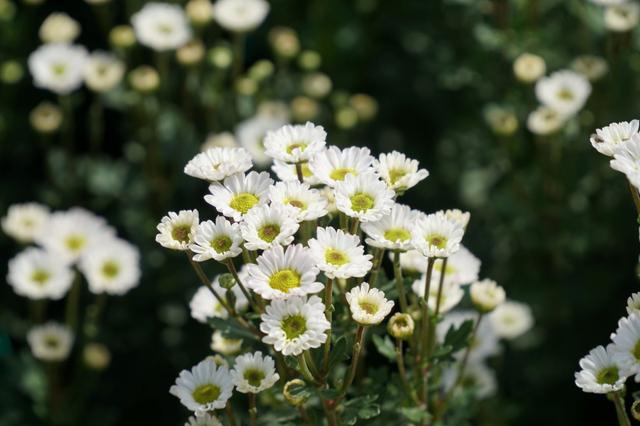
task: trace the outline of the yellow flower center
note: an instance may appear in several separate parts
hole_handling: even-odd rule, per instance
[[[173,227],[172,232],[172,238],[177,241],[184,243],[189,241],[189,235],[191,231],[191,226],[183,224],[184,225],[178,225]]]
[[[562,88],[555,94],[558,98],[563,100],[570,101],[574,99],[574,95],[572,91],[566,88]]]
[[[54,348],[58,347],[60,343],[59,339],[55,336],[51,335],[45,337],[43,341],[45,345],[46,346],[50,348]]]
[[[259,198],[255,195],[250,193],[239,193],[232,198],[230,202],[230,207],[239,212],[245,214],[253,207],[259,202]]]
[[[284,200],[284,203],[292,206],[304,211],[305,210],[307,209],[307,204],[304,202],[298,199],[292,198],[288,198]]]
[[[325,252],[325,261],[330,264],[336,266],[340,266],[348,263],[348,258],[346,254],[342,251],[332,248],[328,248]]]
[[[363,193],[355,193],[351,198],[352,210],[356,212],[361,212],[366,211],[370,209],[374,206],[375,202],[374,198],[367,194]]]
[[[173,31],[173,26],[170,25],[166,23],[160,23],[156,27],[158,31],[159,32],[163,34],[171,34]]]
[[[210,244],[211,246],[218,254],[227,252],[231,248],[232,244],[231,238],[226,235],[222,235],[213,239]]]
[[[196,387],[192,394],[193,399],[199,404],[207,404],[216,401],[220,395],[221,391],[217,385],[213,384],[204,384]]]
[[[57,76],[62,76],[66,72],[66,68],[67,70],[66,64],[58,63],[59,64],[54,64],[52,67],[52,72]]]
[[[294,142],[288,146],[286,150],[288,154],[292,154],[295,149],[297,149],[301,152],[303,152],[306,148],[308,144],[303,142]]]
[[[264,241],[271,243],[280,233],[280,226],[277,224],[268,224],[261,227],[258,231],[258,236]]]
[[[618,368],[614,366],[606,367],[599,371],[596,375],[596,382],[599,384],[613,384],[619,379],[619,375]]]
[[[102,267],[102,272],[105,277],[109,278],[113,278],[117,276],[119,272],[120,268],[118,264],[114,261],[110,260],[104,263]]]
[[[265,378],[265,372],[259,369],[246,369],[243,375],[244,379],[252,386],[259,387],[262,382]]]
[[[447,238],[444,236],[440,234],[432,234],[425,237],[426,242],[431,246],[433,246],[439,249],[444,249],[446,246],[447,242]]]
[[[68,236],[65,242],[67,248],[72,251],[78,251],[82,249],[85,245],[86,243],[86,239],[82,236],[77,234],[73,234]]]
[[[403,242],[409,240],[411,236],[410,232],[404,228],[392,228],[385,231],[384,234],[385,239],[395,242],[397,241],[401,241]]]
[[[291,315],[285,318],[281,322],[281,327],[284,332],[287,339],[291,340],[300,336],[307,330],[307,323],[305,318],[302,315],[296,314],[295,315]]]
[[[288,293],[290,289],[300,287],[301,279],[300,274],[296,271],[292,269],[282,269],[272,275],[269,280],[269,284],[271,288],[275,289],[284,293]]]
[[[632,352],[636,360],[640,360],[640,340],[638,340],[635,345]]]
[[[306,178],[313,176],[313,174],[310,169],[308,164],[306,163],[305,162],[302,166],[302,171],[303,177],[308,177]]]
[[[388,172],[391,185],[392,184],[394,184],[399,180],[408,174],[407,170],[398,168],[393,168],[395,169],[390,169]]]
[[[378,310],[378,305],[374,303],[366,301],[359,301],[359,304],[360,308],[366,312],[371,315],[376,313]]]
[[[330,174],[330,178],[336,181],[343,181],[345,178],[347,174],[354,174],[355,176],[355,169],[351,168],[335,168]]]
[[[34,270],[31,277],[32,281],[41,286],[45,285],[47,281],[48,281],[50,277],[50,273],[48,271],[41,269],[38,269]]]

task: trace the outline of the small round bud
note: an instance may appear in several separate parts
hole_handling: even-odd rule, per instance
[[[303,96],[296,96],[291,102],[291,112],[295,120],[300,122],[304,122],[313,120],[319,113],[319,107],[318,103],[314,100],[310,98]]]
[[[136,43],[136,39],[134,31],[132,27],[127,25],[117,25],[110,31],[109,36],[110,43],[114,46],[118,48],[126,49],[132,47]]]
[[[14,60],[8,60],[3,63],[0,67],[0,78],[3,83],[10,84],[14,84],[21,80],[24,74],[24,69],[22,65],[18,61]]]
[[[292,28],[284,27],[275,27],[269,32],[268,39],[275,53],[280,56],[286,58],[291,58],[297,55],[300,50],[300,42],[296,33]]]
[[[350,97],[349,102],[351,106],[356,112],[358,114],[358,118],[363,121],[368,121],[374,118],[377,114],[378,108],[378,104],[376,100],[372,97],[366,94],[355,94]]]
[[[637,400],[633,402],[633,403],[630,410],[631,413],[633,418],[640,421],[640,400]]]
[[[11,1],[7,0],[0,0],[0,21],[6,22],[10,22],[14,18],[16,10],[15,5]]]
[[[226,289],[228,290],[234,287],[236,283],[236,281],[232,274],[228,273],[224,273],[219,276],[218,281],[221,287]]]
[[[299,406],[305,403],[309,399],[308,391],[306,391],[306,384],[303,380],[299,379],[293,379],[286,383],[283,389],[283,396],[291,405],[295,406]]]
[[[525,83],[532,83],[536,81],[546,73],[546,64],[543,58],[537,55],[528,53],[524,53],[517,57],[513,64],[513,70],[517,79]]]
[[[259,82],[264,80],[273,75],[274,70],[274,66],[272,62],[268,60],[259,60],[251,66],[248,72],[249,77]]]
[[[246,77],[241,77],[236,81],[235,88],[238,94],[246,96],[252,96],[257,92],[258,88],[256,81]]]
[[[181,47],[176,51],[176,56],[177,60],[181,65],[188,66],[192,66],[197,64],[202,61],[205,53],[204,44],[200,40],[196,39],[191,39],[188,43]]]
[[[110,364],[111,360],[111,354],[108,348],[104,345],[100,343],[88,343],[83,350],[83,359],[85,364],[90,368],[97,370],[102,370],[106,368]]]
[[[62,122],[63,116],[61,109],[56,105],[49,102],[42,102],[31,111],[30,116],[30,122],[33,128],[38,132],[44,134],[49,134],[58,130]]]
[[[211,48],[208,52],[208,59],[212,65],[220,69],[226,69],[231,65],[233,58],[231,50],[225,46],[218,46]]]
[[[65,13],[56,12],[49,15],[42,23],[39,30],[39,36],[43,43],[71,43],[80,33],[80,24]]]
[[[318,72],[314,72],[304,77],[302,81],[302,89],[305,94],[311,97],[316,98],[322,98],[326,96],[331,92],[332,86],[332,82],[330,78],[326,75],[322,73]]]
[[[609,68],[606,60],[600,57],[592,55],[583,55],[574,59],[571,64],[571,68],[591,81],[596,81],[602,78],[607,73]]]
[[[155,91],[159,87],[160,81],[160,77],[157,71],[153,67],[144,65],[136,68],[129,73],[128,79],[132,88],[137,91],[143,93],[149,93]]]
[[[342,129],[348,129],[352,128],[356,126],[358,122],[358,116],[355,110],[350,107],[346,106],[344,107],[340,107],[335,113],[335,119],[336,125]]]
[[[415,325],[412,317],[408,314],[400,313],[395,313],[389,320],[387,325],[387,329],[390,335],[399,340],[405,340],[409,338],[413,335]]]
[[[511,110],[496,105],[492,105],[487,107],[484,114],[486,122],[495,134],[505,136],[509,136],[515,133],[519,126],[517,117]]]
[[[506,297],[504,289],[492,280],[487,279],[475,282],[470,287],[470,294],[472,303],[477,310],[482,313],[487,313],[492,311],[499,305],[504,302]]]
[[[211,22],[213,18],[213,4],[208,0],[190,0],[185,7],[187,15],[191,22],[196,26],[204,26]]]
[[[304,50],[300,55],[298,59],[298,65],[303,69],[308,71],[312,71],[317,70],[320,66],[322,62],[321,56],[318,52],[310,50]]]
[[[204,142],[201,147],[201,151],[205,151],[212,148],[225,147],[233,148],[237,146],[234,135],[229,132],[220,132],[222,133],[209,134]]]

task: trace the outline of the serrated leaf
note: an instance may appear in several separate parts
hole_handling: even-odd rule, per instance
[[[394,360],[396,356],[394,344],[388,336],[386,336],[383,338],[378,335],[373,334],[372,339],[374,344],[379,353],[385,357],[390,360]]]
[[[345,337],[341,335],[336,341],[333,345],[331,349],[328,365],[328,370],[330,371],[338,364],[347,358],[347,341]]]
[[[466,346],[467,346],[469,338],[474,326],[474,320],[465,320],[457,329],[452,325],[447,332],[443,344],[445,346],[451,346],[452,350],[454,353],[459,350]]]

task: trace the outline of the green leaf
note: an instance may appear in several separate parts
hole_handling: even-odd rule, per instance
[[[394,345],[388,335],[383,338],[378,335],[373,335],[372,338],[374,344],[379,353],[390,360],[394,360],[396,356],[395,349]]]
[[[397,410],[408,419],[413,422],[422,422],[426,421],[431,417],[429,413],[423,408],[415,407],[404,407]]]
[[[358,411],[358,417],[365,420],[370,419],[379,415],[381,411],[379,405],[377,404],[372,404],[362,408]]]
[[[256,336],[248,330],[243,327],[236,321],[232,319],[210,318],[208,321],[211,326],[215,329],[220,331],[224,336],[228,338],[257,340]]]
[[[333,369],[333,367],[341,362],[347,358],[347,341],[345,337],[341,336],[336,340],[331,349],[328,365],[329,372]]]
[[[457,329],[452,325],[447,332],[443,344],[445,346],[451,346],[453,353],[467,346],[472,331],[474,326],[474,320],[465,320]]]
[[[318,393],[322,399],[326,399],[333,400],[337,399],[340,394],[340,391],[336,389],[330,389],[322,389],[318,391]]]
[[[356,405],[357,406],[364,406],[369,405],[376,401],[378,399],[379,395],[375,394],[368,394],[370,395],[365,395],[353,398],[346,401],[344,405],[347,407]]]

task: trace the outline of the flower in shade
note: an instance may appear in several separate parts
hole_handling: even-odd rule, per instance
[[[309,167],[314,176],[321,182],[332,187],[336,186],[338,182],[342,182],[347,175],[357,176],[363,173],[369,173],[373,171],[372,166],[375,159],[370,153],[369,149],[365,147],[350,147],[342,150],[335,146],[330,146],[326,150],[322,150],[310,160]]]
[[[84,74],[85,85],[95,92],[105,92],[114,88],[121,82],[125,72],[125,64],[115,56],[109,53],[97,51],[92,53],[89,57],[85,67]]]
[[[27,332],[27,340],[34,357],[43,361],[56,362],[67,359],[73,346],[74,338],[72,331],[64,325],[53,322],[48,322],[46,324],[35,326]]]
[[[186,44],[191,38],[191,30],[185,13],[180,6],[164,3],[151,2],[144,5],[142,9],[135,13],[131,18],[136,37],[141,44],[157,51],[163,51],[176,49]]]
[[[248,174],[238,173],[230,176],[224,179],[223,183],[215,182],[209,186],[210,193],[204,197],[205,201],[215,207],[220,213],[237,221],[241,220],[252,208],[264,204],[268,202],[268,190],[273,181],[266,172],[259,172],[252,171]]]
[[[243,222],[239,225],[242,237],[245,241],[245,247],[249,250],[265,250],[276,245],[281,245],[285,246],[291,244],[299,227],[298,223],[292,214],[292,211],[278,204],[256,206],[245,215]]]
[[[429,176],[429,172],[425,169],[419,169],[419,161],[409,158],[404,154],[396,151],[386,154],[380,154],[378,160],[374,161],[373,166],[382,180],[386,182],[389,187],[395,191],[401,193],[411,188]]]
[[[31,247],[21,252],[9,261],[7,280],[17,294],[32,299],[60,299],[65,295],[71,286],[74,275],[69,266],[64,262],[60,262],[56,256],[42,249]]]
[[[156,242],[166,248],[183,251],[188,250],[198,227],[199,219],[199,211],[195,210],[182,210],[177,213],[169,211],[168,215],[163,217],[161,221],[156,227],[159,232],[156,236]]]
[[[225,366],[219,367],[210,359],[205,359],[199,363],[190,370],[183,370],[179,375],[174,385],[170,388],[169,392],[173,395],[179,398],[182,404],[198,416],[204,415],[206,412],[224,408],[227,402],[232,395],[234,386],[228,369]]]
[[[613,5],[606,7],[604,14],[604,20],[605,26],[608,30],[616,32],[626,32],[631,30],[636,27],[640,18],[640,5],[633,1],[630,1],[619,4]]]
[[[534,319],[529,306],[523,303],[508,300],[498,306],[494,311],[490,313],[488,317],[494,331],[499,337],[507,339],[515,339],[530,330],[534,323]]]
[[[252,166],[251,155],[243,148],[221,147],[211,148],[198,154],[188,162],[184,169],[184,173],[190,176],[209,181],[220,181],[233,174],[247,172]]]
[[[8,235],[23,243],[30,243],[46,228],[46,224],[49,218],[49,208],[40,204],[31,202],[22,204],[15,204],[9,207],[6,216],[2,218],[1,222],[2,230]]]
[[[325,317],[325,306],[319,297],[312,296],[308,299],[301,297],[292,297],[288,299],[273,300],[266,308],[265,313],[261,315],[260,330],[266,335],[262,338],[263,342],[274,346],[275,350],[286,356],[291,355],[297,356],[306,350],[319,347],[326,342],[327,336],[326,331],[332,327]]]
[[[210,220],[201,222],[197,227],[193,235],[193,243],[189,245],[190,250],[194,253],[193,260],[200,262],[213,259],[219,262],[223,262],[227,259],[235,257],[242,253],[242,246],[243,240],[240,234],[240,228],[238,224],[230,222],[224,216],[217,216],[215,222]]]
[[[494,309],[505,301],[506,295],[504,289],[493,280],[485,279],[473,283],[470,287],[470,295],[472,303],[476,309],[483,313],[487,313],[493,311]]]
[[[220,302],[216,298],[207,286],[200,286],[191,299],[189,305],[192,318],[204,324],[208,319],[216,317],[224,319],[228,319],[228,312]],[[248,301],[238,285],[234,285],[231,290],[233,292],[235,300],[235,309],[238,313],[244,311],[248,305]],[[210,285],[224,300],[227,290],[221,287],[219,283],[219,276],[216,276]]]
[[[275,364],[273,358],[267,355],[263,356],[262,352],[258,351],[253,354],[249,353],[236,357],[233,369],[231,371],[232,379],[237,390],[242,393],[258,393],[271,387],[280,379],[279,375],[275,370]]]
[[[459,284],[454,282],[444,281],[442,287],[439,292],[439,281],[433,279],[429,288],[429,294],[428,305],[431,310],[435,310],[437,305],[439,305],[439,312],[442,313],[448,312],[460,303],[464,296],[464,291]],[[424,288],[425,278],[424,274],[419,279],[414,281],[412,285],[412,289],[417,296],[424,297],[425,286]],[[440,299],[438,304],[438,294],[439,293]]]
[[[536,81],[545,74],[546,68],[546,64],[543,58],[537,55],[529,53],[524,53],[517,57],[513,64],[513,70],[515,75],[521,82],[528,83],[532,83]]]
[[[482,320],[478,326],[475,334],[470,344],[469,362],[477,362],[498,354],[500,351],[499,340],[490,322]],[[442,341],[449,329],[453,326],[457,328],[461,326],[463,322],[470,320],[476,322],[478,318],[477,312],[473,311],[461,311],[455,310],[444,315],[443,320],[437,325],[436,332],[439,340]],[[463,356],[462,352],[458,352],[453,355],[457,359],[461,359]]]
[[[456,220],[449,219],[443,214],[439,212],[437,213],[428,215],[418,220],[417,224],[412,233],[412,241],[415,248],[422,254],[427,257],[438,257],[442,258],[451,256],[454,253],[459,250],[461,241],[464,234],[464,228],[460,222]]]
[[[325,147],[327,134],[322,126],[317,126],[310,121],[303,125],[286,125],[277,130],[268,132],[264,140],[265,153],[271,157],[289,163],[307,162],[311,158],[317,153]]]
[[[372,256],[368,254],[364,254],[364,247],[360,244],[360,237],[329,227],[325,228],[318,228],[316,238],[312,239],[308,241],[309,253],[313,259],[316,266],[329,278],[341,278],[364,277],[371,268],[372,264],[371,260]]]
[[[619,320],[617,329],[611,336],[612,344],[609,349],[614,360],[621,368],[630,373],[636,374],[640,372],[640,315],[635,313]]]
[[[284,247],[277,245],[263,252],[257,259],[257,263],[246,265],[248,276],[246,285],[265,299],[280,299],[316,293],[324,288],[323,284],[315,280],[318,272],[314,259],[306,248],[299,244]]]
[[[635,135],[639,133],[639,129],[640,121],[636,119],[629,122],[612,123],[607,126],[596,130],[595,134],[591,135],[590,141],[593,147],[600,153],[611,157],[627,142]]]
[[[588,80],[593,82],[599,80],[608,72],[609,68],[606,60],[598,56],[592,55],[580,55],[573,60],[570,67],[575,71],[585,76]]]
[[[387,187],[388,186],[372,173],[366,173],[355,176],[351,175],[347,175],[343,181],[336,185],[335,190],[336,207],[340,211],[351,217],[355,218],[362,222],[377,221],[390,212],[394,204],[395,193]]]
[[[483,399],[493,396],[496,392],[498,387],[495,374],[484,362],[475,361],[467,364],[465,368],[460,383],[464,386],[458,387],[456,391],[467,392],[470,387],[474,392],[474,398]],[[458,379],[458,375],[460,370],[459,364],[453,364],[446,369],[443,374],[442,381],[445,390],[452,390],[454,385]]]
[[[610,346],[605,349],[602,345],[591,350],[588,355],[581,359],[579,363],[581,370],[575,373],[575,384],[585,392],[602,394],[619,391],[623,388],[629,373],[624,370],[614,359]]]
[[[207,413],[199,417],[195,416],[189,417],[188,422],[183,426],[223,426],[223,424],[215,417]]]
[[[567,116],[573,115],[583,108],[591,92],[591,85],[587,79],[582,75],[570,70],[563,70],[555,72],[549,76],[541,78],[536,84],[535,89],[536,95],[539,101],[544,105],[558,112]]]
[[[57,43],[43,45],[30,54],[28,61],[29,70],[34,80],[34,85],[39,88],[43,88],[60,95],[66,95],[77,89],[82,85],[88,54],[86,49],[82,46]]]
[[[242,33],[251,31],[258,27],[265,19],[269,11],[270,7],[268,2],[264,0],[217,0],[214,4],[213,16],[216,22],[223,28],[231,32]]]
[[[361,325],[375,325],[381,323],[390,312],[394,305],[394,302],[386,299],[384,292],[375,288],[370,288],[369,283],[365,282],[352,289],[345,295],[351,312],[352,318]]]
[[[280,180],[284,182],[295,181],[299,182],[299,178],[297,172],[296,165],[275,159],[271,168]],[[309,167],[309,163],[301,163],[301,169],[304,183],[311,185],[316,185],[321,182],[314,175]]]
[[[97,294],[104,293],[115,295],[121,295],[138,285],[141,272],[140,267],[140,256],[137,248],[124,240],[113,238],[106,241],[98,246],[92,247],[81,259],[79,266],[87,280],[90,291]]]
[[[210,348],[214,351],[224,355],[231,355],[235,354],[239,352],[242,346],[243,340],[241,339],[228,338],[223,335],[218,329],[212,335]]]
[[[366,243],[371,246],[381,248],[392,250],[408,250],[412,248],[412,239],[411,230],[415,226],[418,216],[409,206],[398,204],[394,204],[389,214],[384,216],[380,220],[373,222],[366,222],[362,224],[362,229],[367,236]]]
[[[290,210],[292,215],[298,222],[315,220],[327,214],[327,201],[317,189],[311,189],[307,183],[301,183],[296,180],[282,182],[278,182],[269,188],[269,197],[272,204],[285,206]]]
[[[552,134],[560,130],[565,124],[567,122],[568,116],[546,106],[539,106],[538,108],[530,113],[527,120],[527,128],[534,134],[543,136]]]
[[[254,162],[260,167],[264,167],[271,163],[272,159],[265,153],[264,140],[267,132],[279,129],[286,124],[285,120],[279,117],[274,117],[260,114],[239,123],[235,130],[236,138],[241,146],[249,152]],[[281,180],[285,179],[279,176]],[[293,174],[295,177],[295,169]]]
[[[49,15],[42,23],[39,29],[39,36],[43,43],[70,43],[77,38],[80,33],[81,29],[78,22],[65,13],[55,12]]]

